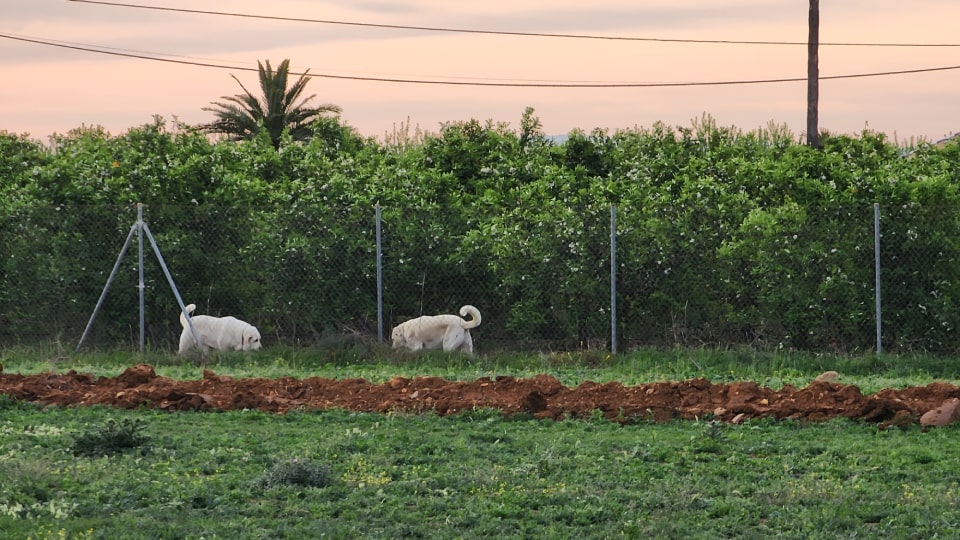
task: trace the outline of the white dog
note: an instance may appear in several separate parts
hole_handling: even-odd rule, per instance
[[[469,355],[473,355],[473,344],[469,329],[480,326],[481,320],[481,315],[478,309],[470,305],[464,305],[459,312],[461,317],[451,314],[447,314],[431,316],[423,316],[406,321],[396,326],[392,332],[392,348],[397,349],[403,347],[416,351],[423,349],[437,349],[442,348],[444,352],[463,351]],[[461,318],[470,315],[470,320]]]
[[[200,349],[204,354],[210,348],[222,351],[245,350],[257,350],[261,348],[261,336],[257,328],[250,324],[230,316],[221,318],[204,315],[191,316],[196,307],[194,303],[185,307],[187,313],[191,314],[190,319],[200,341]],[[178,354],[182,355],[198,344],[183,313],[180,313],[180,322],[183,328],[181,333]]]

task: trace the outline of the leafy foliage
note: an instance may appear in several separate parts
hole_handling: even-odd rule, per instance
[[[143,447],[151,438],[143,433],[147,425],[135,418],[125,417],[120,419],[108,418],[102,424],[82,431],[75,435],[71,450],[77,456],[97,457],[119,453]]]
[[[253,482],[254,489],[262,490],[282,486],[292,486],[320,488],[330,485],[333,481],[332,469],[329,464],[323,463],[308,459],[293,458],[278,462]]]
[[[481,342],[504,347],[584,349],[610,346],[610,223],[616,218],[617,333],[621,346],[735,345],[826,351],[871,351],[875,344],[874,204],[881,210],[881,285],[885,350],[960,352],[956,329],[960,323],[958,145],[920,145],[908,156],[878,133],[824,137],[822,151],[803,146],[778,125],[747,133],[703,117],[688,127],[653,126],[619,131],[572,132],[564,143],[552,142],[528,107],[515,131],[506,123],[458,121],[399,145],[364,139],[332,117],[313,120],[305,137],[251,131],[250,139],[212,142],[198,129],[156,121],[115,137],[93,127],[55,137],[49,148],[21,137],[1,136],[0,170],[7,174],[0,195],[0,337],[13,341],[80,335],[136,215],[138,202],[183,296],[209,314],[232,314],[255,323],[283,344],[308,344],[346,333],[374,334],[377,303],[377,210],[381,212],[382,299],[388,327],[410,316],[454,311],[469,302],[485,314]],[[145,270],[149,341],[163,349],[180,330],[165,274],[148,259]],[[133,295],[110,294],[94,331],[94,343],[133,343],[131,316],[139,309]],[[112,290],[138,287],[134,267],[123,263]],[[263,67],[267,85],[279,86],[288,73]]]

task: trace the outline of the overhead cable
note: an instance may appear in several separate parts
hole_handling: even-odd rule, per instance
[[[523,82],[489,82],[367,77],[290,71],[291,75],[303,75],[320,78],[375,82],[415,84],[495,87],[554,88],[651,88],[742,85],[794,82],[807,81],[806,77],[720,81],[679,82],[667,83],[545,83]],[[1,38],[81,51],[116,56],[203,67],[257,72],[258,68],[224,65],[212,63],[160,57],[114,49],[107,50],[74,44],[0,33]],[[960,65],[928,68],[830,76],[820,76],[819,80],[830,80],[860,78],[910,74],[954,70],[960,69]]]
[[[504,31],[485,30],[370,23],[317,19],[297,17],[287,17],[168,7],[94,0],[68,0],[75,3],[96,4],[106,6],[186,13],[281,21],[391,29],[437,32],[534,37],[600,40],[711,44],[798,46],[807,46],[808,42],[724,40],[636,37],[551,33]],[[960,44],[942,43],[862,43],[820,42],[819,46],[886,47],[960,47]]]

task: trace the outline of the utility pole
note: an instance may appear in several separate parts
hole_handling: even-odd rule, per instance
[[[809,4],[808,35],[808,68],[807,101],[807,142],[810,147],[821,148],[818,123],[819,78],[818,59],[819,35],[819,0],[810,0]]]

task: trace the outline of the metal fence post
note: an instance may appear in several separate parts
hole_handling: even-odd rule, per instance
[[[382,253],[381,220],[381,208],[378,202],[375,206],[376,226],[376,261],[377,283],[377,313],[378,335],[378,342],[382,343],[384,338],[383,329],[383,314],[382,291]]]
[[[881,269],[880,262],[880,210],[879,203],[874,203],[874,236],[875,258],[875,308],[876,330],[876,345],[877,355],[882,354],[882,330],[881,307],[881,282],[880,273]]]
[[[198,345],[200,345],[200,340],[190,317],[186,312],[183,301],[149,228],[143,220],[143,203],[137,203],[138,214],[137,220],[131,228],[89,320],[77,346],[78,352],[88,336],[96,318],[100,310],[135,233],[138,239],[139,313],[140,335],[139,350],[143,354],[145,346],[145,303],[144,256],[144,235],[148,239],[181,309],[185,316],[188,325]]]
[[[610,234],[610,251],[611,301],[611,354],[617,354],[617,316],[616,269],[616,205],[611,205],[610,213],[611,217]]]
[[[143,219],[143,203],[137,203],[138,253],[138,269],[139,311],[139,350],[143,354],[145,346],[145,290],[144,267],[144,241],[143,228],[144,224]]]

